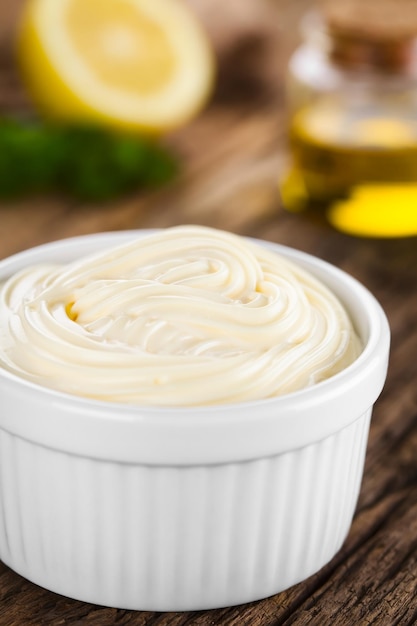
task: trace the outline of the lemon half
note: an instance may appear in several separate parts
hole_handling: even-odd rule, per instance
[[[44,114],[60,120],[85,121],[104,124],[119,129],[160,133],[181,126],[197,113],[206,102],[212,89],[215,65],[210,43],[197,19],[180,0],[29,0],[23,12],[17,39],[18,57],[24,80],[32,97]]]

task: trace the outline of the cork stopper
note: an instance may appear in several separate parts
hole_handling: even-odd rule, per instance
[[[417,11],[417,0],[316,0],[328,32],[332,39],[332,46],[331,55],[334,61],[349,66],[370,66],[387,71],[407,70],[411,65],[416,66]]]
[[[330,31],[352,37],[363,38],[371,41],[380,42],[397,41],[417,37],[417,0],[319,0],[319,6]]]

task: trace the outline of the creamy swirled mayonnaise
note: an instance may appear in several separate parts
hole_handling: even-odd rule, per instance
[[[7,280],[0,290],[0,365],[20,376],[45,386],[82,396],[117,402],[172,406],[229,403],[273,397],[312,385],[331,376],[349,365],[360,354],[361,346],[346,312],[336,297],[314,277],[264,246],[225,232],[203,227],[184,226],[164,230],[63,266],[43,265],[27,268]]]

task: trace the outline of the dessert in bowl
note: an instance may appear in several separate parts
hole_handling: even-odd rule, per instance
[[[122,608],[159,611],[214,608],[256,600],[278,592],[316,572],[335,555],[349,531],[361,483],[371,411],[385,381],[389,347],[389,329],[385,315],[373,296],[350,276],[323,261],[284,246],[242,238],[212,229],[188,226],[158,231],[132,231],[85,236],[56,242],[14,255],[0,263],[0,450],[1,507],[0,558],[23,576],[46,588],[76,599]]]

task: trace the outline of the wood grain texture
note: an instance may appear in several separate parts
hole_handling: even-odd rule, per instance
[[[168,139],[182,159],[183,170],[177,181],[166,188],[149,194],[136,193],[105,206],[75,204],[57,196],[0,204],[0,257],[50,240],[97,231],[161,227],[184,223],[204,224],[293,246],[324,258],[359,278],[377,297],[387,312],[392,330],[392,348],[388,381],[373,414],[362,491],[351,531],[340,553],[315,576],[270,599],[238,607],[194,613],[152,613],[125,611],[84,604],[43,590],[0,564],[0,626],[78,625],[107,626],[112,624],[135,626],[289,626],[413,625],[417,619],[417,239],[378,241],[351,238],[329,229],[325,224],[283,212],[277,191],[277,179],[286,162],[284,93],[282,76],[288,54],[297,38],[295,26],[308,1],[266,0],[262,11],[270,11],[271,19],[261,19],[252,27],[234,31],[233,42],[221,37],[221,68],[218,87],[210,106],[195,121]],[[11,43],[19,3],[12,4],[0,0],[0,112],[27,111],[29,106],[14,66]],[[210,28],[216,30],[216,15],[206,9],[211,0],[195,1],[195,7],[210,17]],[[252,12],[262,0],[244,0],[252,3]],[[228,18],[233,24],[232,9]]]

